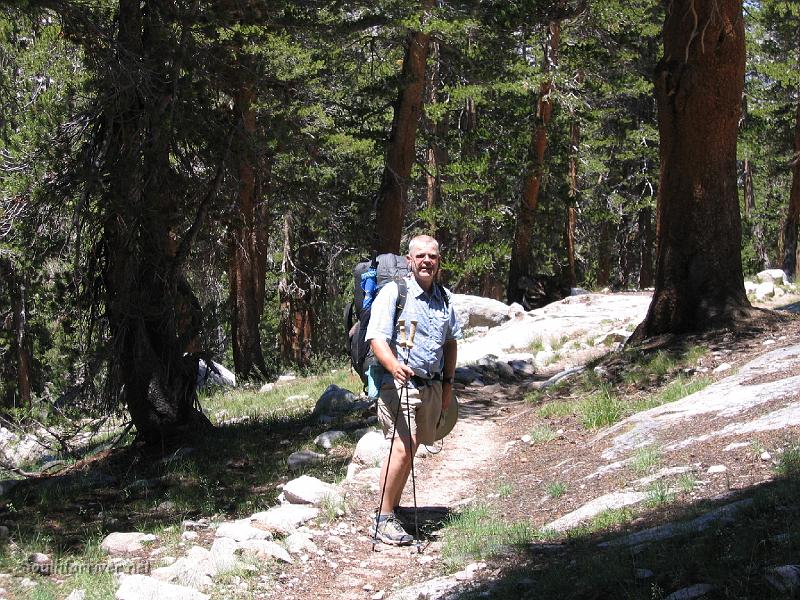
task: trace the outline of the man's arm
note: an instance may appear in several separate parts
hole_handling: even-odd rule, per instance
[[[442,375],[444,380],[453,379],[457,361],[457,339],[451,339],[446,341],[443,347],[444,362],[444,366]],[[448,381],[442,381],[442,411],[446,411],[452,399],[452,384]]]

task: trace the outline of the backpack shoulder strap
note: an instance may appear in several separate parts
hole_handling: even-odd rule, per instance
[[[440,293],[443,299],[444,305],[447,309],[449,306],[450,298],[450,294],[449,290],[442,285],[438,283],[434,284],[437,285]]]
[[[404,278],[398,278],[396,282],[398,290],[398,295],[395,307],[395,311],[394,322],[396,324],[404,308],[406,302],[407,294],[407,284]]]

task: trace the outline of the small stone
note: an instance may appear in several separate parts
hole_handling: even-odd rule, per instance
[[[709,467],[707,471],[708,474],[719,474],[727,472],[727,467],[724,465],[716,465]]]
[[[374,586],[370,584],[366,584],[361,588],[365,591],[369,592],[374,590]]]
[[[381,590],[371,596],[371,600],[381,600],[383,599],[385,595],[385,591]]]
[[[74,589],[64,600],[84,600],[86,594],[85,590],[81,589]]]
[[[732,367],[730,363],[724,362],[726,363],[722,363],[715,368],[713,369],[713,373],[719,373],[727,371],[731,369]]]
[[[761,453],[760,457],[762,461],[770,461],[772,457],[770,453],[766,451],[765,451]]]
[[[521,441],[526,444],[530,443],[532,439],[531,435],[527,434],[526,434],[521,437]]]

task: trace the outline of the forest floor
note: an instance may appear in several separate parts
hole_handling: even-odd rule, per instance
[[[375,483],[346,483],[346,514],[311,526],[318,552],[286,564],[272,561],[218,582],[205,592],[214,598],[355,599],[408,598],[612,598],[658,598],[691,585],[707,585],[706,598],[791,597],[768,585],[764,575],[773,567],[796,562],[800,532],[797,476],[800,472],[800,430],[797,426],[705,439],[686,447],[671,448],[670,442],[709,434],[708,423],[701,419],[684,421],[643,452],[633,452],[627,465],[620,468],[605,454],[614,445],[604,435],[611,430],[588,423],[586,410],[595,400],[612,399],[600,408],[614,413],[608,423],[633,413],[669,388],[699,381],[706,387],[731,375],[759,356],[800,341],[800,318],[789,316],[780,319],[764,318],[737,330],[666,339],[648,353],[610,353],[602,348],[585,349],[580,357],[567,353],[532,378],[539,383],[579,361],[590,364],[586,372],[542,392],[531,392],[531,381],[458,390],[461,418],[439,452],[415,460],[418,544],[401,548],[372,543],[369,525],[379,498]],[[85,538],[115,530],[153,531],[165,545],[142,555],[147,561],[186,550],[179,531],[182,520],[233,518],[269,505],[285,476],[278,468],[257,466],[271,457],[280,465],[296,443],[288,439],[297,432],[312,438],[319,431],[306,419],[237,430],[197,452],[214,458],[216,472],[191,473],[216,488],[203,503],[191,495],[183,505],[179,495],[150,488],[147,512],[133,507],[133,486],[109,479],[73,495],[31,492],[2,500],[0,522],[22,538],[35,528],[39,533],[5,551],[10,555],[38,549],[68,554],[74,548],[95,557]],[[703,532],[649,546],[598,549],[598,544],[655,526],[689,519],[741,499],[754,499],[757,509]],[[7,574],[0,573],[0,598],[63,598],[82,585],[88,598],[111,598],[116,585],[109,579],[93,589],[72,576],[23,579],[6,560]],[[94,456],[86,462],[102,464],[101,472],[124,471],[127,483],[163,473],[154,461],[130,449]],[[640,502],[598,511],[567,528],[547,528],[551,523],[603,496],[640,489]],[[349,457],[345,447],[327,463],[328,476],[341,472]],[[775,368],[761,373],[761,381],[777,381],[798,375]],[[800,298],[789,297],[771,307],[796,309]],[[413,510],[402,515],[408,531],[416,532]],[[406,508],[415,504],[410,483],[402,501]],[[781,406],[798,403],[797,393],[781,396]],[[669,357],[667,368],[653,367],[655,356]],[[207,529],[194,544],[213,541],[213,531]],[[731,421],[715,415],[713,428],[721,429]],[[766,412],[765,404],[749,412],[750,419]],[[172,479],[185,480],[189,475],[173,472]]]

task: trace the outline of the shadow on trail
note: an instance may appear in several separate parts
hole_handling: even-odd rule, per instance
[[[786,583],[771,570],[777,566],[796,565],[800,549],[800,472],[752,488],[737,490],[718,502],[702,501],[681,506],[667,505],[617,527],[615,531],[592,532],[589,528],[579,529],[559,538],[506,548],[502,560],[498,574],[490,581],[477,584],[469,590],[447,596],[448,600],[548,598],[589,600],[611,598],[642,599],[664,598],[678,590],[703,585],[693,590],[703,593],[669,596],[676,598],[796,598],[800,592],[800,582],[797,578],[782,591],[768,583],[767,576]],[[712,510],[744,500],[738,511],[714,521],[701,530],[694,528],[683,530],[670,524],[687,523]],[[642,541],[641,532],[661,526],[665,529],[651,530],[650,541]],[[674,536],[659,536],[668,526],[673,530]],[[640,537],[625,544],[625,537],[637,533]]]

